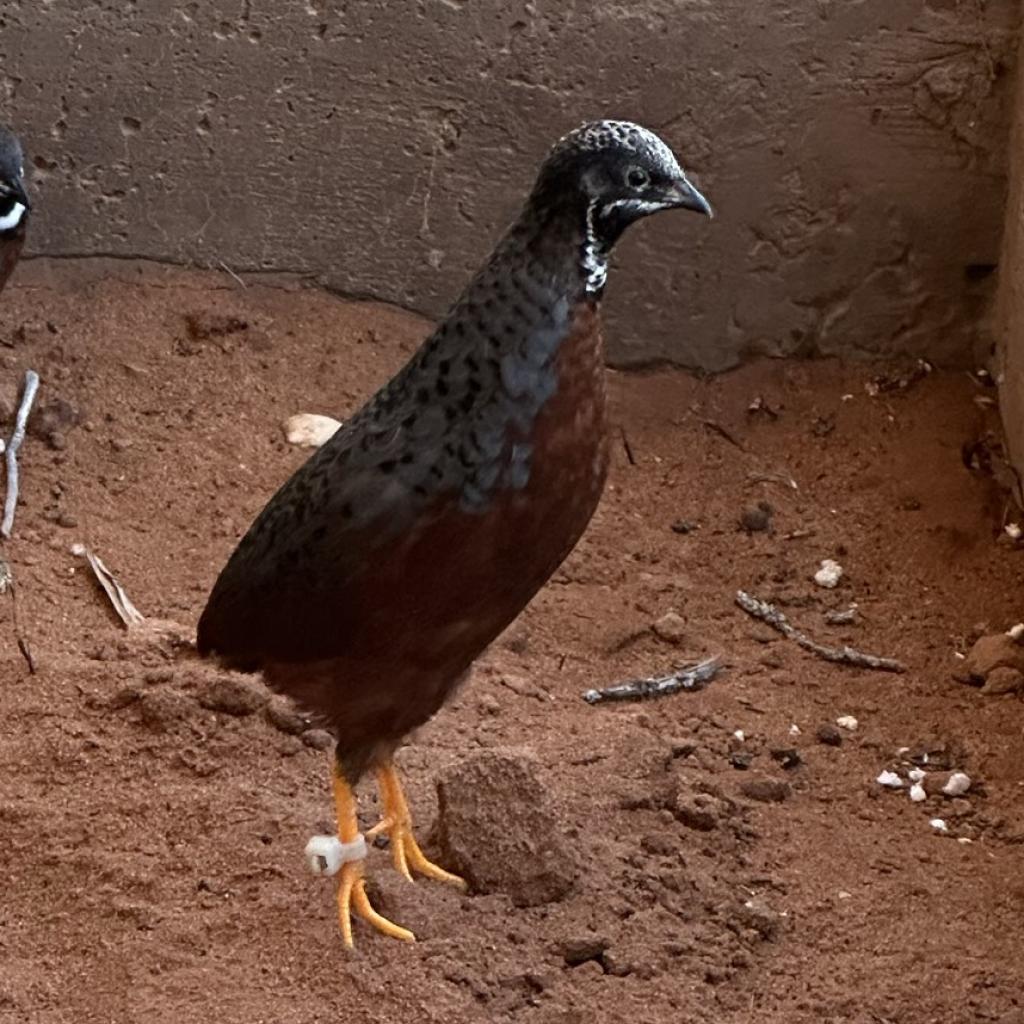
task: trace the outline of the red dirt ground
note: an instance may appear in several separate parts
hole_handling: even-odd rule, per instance
[[[201,706],[194,671],[128,639],[70,545],[83,540],[105,558],[144,613],[193,627],[209,587],[240,532],[304,454],[283,442],[280,422],[300,409],[346,415],[409,354],[426,325],[380,305],[346,303],[293,282],[261,282],[124,263],[34,263],[21,266],[0,311],[5,406],[26,366],[39,370],[48,417],[22,449],[23,500],[7,554],[18,584],[18,619],[39,667],[29,676],[6,601],[0,665],[0,1022],[509,1022],[560,1024],[619,1022],[1024,1022],[1024,710],[1018,697],[989,697],[950,678],[974,635],[1018,622],[1023,552],[999,540],[1004,501],[991,480],[966,470],[960,448],[995,425],[984,391],[964,373],[934,373],[904,391],[867,395],[864,384],[888,367],[760,363],[712,381],[672,372],[609,376],[615,427],[629,443],[616,445],[610,488],[586,538],[534,604],[480,662],[469,685],[400,756],[424,837],[436,813],[435,779],[486,748],[529,747],[579,872],[574,892],[555,903],[520,910],[506,895],[464,896],[434,883],[405,884],[380,850],[370,856],[382,908],[421,937],[412,947],[357,929],[358,952],[347,956],[337,935],[332,883],[308,875],[301,852],[309,834],[329,827],[328,756],[254,715],[227,715]],[[749,618],[732,603],[738,587],[775,601],[814,637],[901,658],[910,668],[901,676],[830,665]],[[873,782],[903,747],[942,749],[977,782],[966,798],[915,804]],[[707,690],[638,705],[588,707],[584,688],[666,671],[709,653],[722,653],[729,667]],[[861,723],[837,748],[817,742],[816,730],[845,714]],[[745,533],[737,520],[760,500],[773,506],[772,531]],[[847,570],[837,591],[819,589],[810,578],[826,556]],[[681,617],[673,640],[659,639],[650,626],[671,610]],[[860,606],[856,625],[828,626],[825,610]],[[785,770],[769,752],[794,746],[803,763]],[[950,824],[945,837],[928,825],[937,816]],[[758,396],[772,413],[747,409]]]

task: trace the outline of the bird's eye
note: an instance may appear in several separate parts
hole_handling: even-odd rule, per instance
[[[626,176],[627,184],[632,188],[638,189],[646,186],[649,182],[649,176],[643,168],[638,166],[633,166],[628,171]]]

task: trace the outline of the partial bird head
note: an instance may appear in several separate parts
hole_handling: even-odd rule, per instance
[[[556,143],[541,168],[531,199],[534,206],[568,208],[582,220],[584,235],[583,263],[589,291],[600,292],[606,271],[603,260],[630,223],[666,209],[687,209],[713,217],[711,205],[688,179],[671,149],[653,132],[631,122],[606,120],[583,124]]]
[[[21,145],[17,137],[6,127],[0,126],[0,232],[11,230],[17,227],[26,211],[32,207],[24,185],[23,155]]]

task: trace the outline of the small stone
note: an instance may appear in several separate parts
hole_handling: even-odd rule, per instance
[[[876,782],[883,787],[891,789],[900,789],[904,787],[904,782],[897,773],[889,770],[883,770],[876,779]]]
[[[283,430],[287,441],[291,444],[301,447],[315,448],[319,447],[332,437],[342,424],[337,420],[327,416],[309,413],[299,413],[288,418],[283,425]]]
[[[767,778],[753,779],[741,783],[740,792],[745,796],[753,800],[764,803],[780,803],[786,800],[791,794],[791,788],[788,782]]]
[[[669,611],[652,625],[653,632],[661,639],[677,645],[683,642],[686,636],[686,624],[682,617],[673,611]]]
[[[1018,668],[1007,666],[999,666],[989,671],[984,684],[980,691],[987,696],[997,696],[1024,692],[1024,674]]]
[[[571,967],[576,967],[588,961],[600,960],[603,955],[610,945],[610,941],[606,936],[597,934],[587,934],[566,939],[559,943],[559,951],[567,965]]]
[[[853,715],[843,715],[836,719],[836,725],[845,730],[851,732],[857,731],[859,724],[858,720]]]
[[[842,744],[842,735],[838,728],[830,723],[827,723],[820,726],[816,732],[816,738],[821,744],[837,747]]]
[[[814,582],[819,586],[829,589],[834,589],[838,584],[843,575],[843,568],[839,563],[831,559],[825,559],[820,563],[820,567],[814,575]]]
[[[63,528],[74,528],[78,526],[78,521],[75,516],[67,512],[61,512],[56,521],[57,525]]]
[[[499,715],[502,709],[500,702],[490,694],[482,694],[478,701],[478,707],[481,712],[486,715],[493,716]]]
[[[263,685],[255,680],[227,677],[222,677],[212,681],[201,690],[198,696],[199,703],[205,708],[235,716],[242,717],[255,713],[268,703],[269,693]]]
[[[757,898],[752,898],[744,902],[737,910],[735,916],[739,923],[755,932],[765,941],[771,941],[777,936],[783,921],[782,915]]]
[[[1013,668],[1019,673],[1024,671],[1024,648],[1004,632],[980,637],[973,646],[966,659],[964,668],[972,680],[983,681],[997,668]]]
[[[794,748],[775,748],[770,751],[770,755],[784,770],[792,770],[799,766],[802,762],[799,752]]]
[[[754,759],[754,753],[747,751],[734,751],[729,756],[729,761],[732,766],[739,770],[745,770],[749,769]]]
[[[707,793],[683,791],[676,795],[673,810],[675,818],[683,825],[695,831],[710,832],[718,828],[719,820],[728,814],[728,808],[725,802]]]
[[[439,806],[435,833],[444,863],[463,876],[475,892],[506,894],[517,907],[536,906],[564,899],[575,887],[576,870],[571,848],[563,837],[533,756],[524,751],[491,749],[472,755],[440,778],[437,786]]]
[[[128,450],[133,446],[133,442],[131,438],[123,437],[118,438],[112,438],[110,444],[114,451],[120,453]]]
[[[46,437],[46,443],[51,450],[58,451],[64,451],[67,447],[67,439],[64,433],[55,430],[50,432]]]
[[[301,735],[301,740],[304,745],[313,749],[320,750],[326,750],[332,747],[334,743],[334,738],[331,733],[326,730],[317,728],[308,730]]]
[[[915,782],[911,787],[909,791],[909,797],[912,802],[924,802],[927,798],[927,794],[922,782]]]
[[[768,531],[771,527],[774,510],[768,502],[762,500],[752,507],[745,509],[741,514],[739,524],[741,529],[749,534]]]
[[[698,524],[693,521],[685,519],[679,519],[671,524],[671,530],[676,534],[685,535],[693,532],[698,529]]]

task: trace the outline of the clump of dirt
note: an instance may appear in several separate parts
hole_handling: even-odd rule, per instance
[[[385,850],[372,850],[368,866],[375,904],[420,937],[409,947],[357,928],[357,954],[345,955],[338,937],[332,883],[306,874],[302,853],[308,835],[332,829],[326,734],[259,683],[198,661],[186,643],[215,575],[256,512],[307,453],[285,444],[280,424],[299,409],[346,417],[413,352],[427,325],[381,305],[346,303],[288,280],[241,287],[228,277],[123,263],[23,264],[0,309],[0,372],[13,392],[27,366],[41,372],[40,426],[22,448],[22,503],[6,556],[17,580],[18,624],[39,668],[32,676],[16,644],[9,600],[0,655],[0,874],[0,1021],[350,1021],[717,1022],[1024,1020],[1019,969],[1024,927],[1020,850],[1024,840],[1024,709],[1019,695],[958,683],[973,642],[1018,623],[1024,550],[1006,540],[1006,494],[963,449],[998,426],[966,375],[892,366],[760,362],[711,381],[680,373],[608,374],[617,447],[608,491],[588,534],[531,607],[483,657],[459,695],[399,756],[421,838],[437,816],[436,780],[472,779],[473,767],[525,748],[530,779],[504,789],[498,771],[463,808],[457,831],[538,828],[564,845],[574,880],[531,906],[497,884],[477,896],[396,876]],[[903,676],[830,665],[744,614],[733,602],[738,588],[775,603],[813,639],[900,658]],[[584,690],[660,674],[717,653],[727,667],[707,688],[643,705],[587,705]],[[125,634],[84,565],[69,550],[78,541],[102,555],[147,617],[177,623],[179,631]],[[934,788],[920,802],[875,781],[884,768],[904,776],[921,764],[927,772],[968,773],[973,785],[955,797]],[[451,818],[442,821],[431,856],[454,852]],[[813,582],[824,559],[843,567],[833,590]],[[544,807],[532,826],[514,810],[531,792]],[[363,789],[364,825],[379,813],[370,785]],[[484,871],[498,847],[464,851]]]

